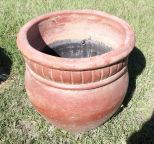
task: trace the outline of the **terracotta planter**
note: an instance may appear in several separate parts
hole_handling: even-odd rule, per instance
[[[128,87],[128,79],[127,62],[128,56],[134,47],[134,34],[130,26],[124,21],[114,16],[101,12],[90,10],[77,10],[73,11],[64,11],[51,13],[35,18],[22,27],[17,38],[17,44],[25,59],[26,65],[25,84],[27,93],[32,104],[40,114],[52,123],[59,127],[72,131],[86,131],[95,128],[104,122],[115,113],[123,101]]]

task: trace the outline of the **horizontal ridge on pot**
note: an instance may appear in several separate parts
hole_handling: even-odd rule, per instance
[[[127,68],[126,66],[118,72],[112,76],[109,77],[105,79],[100,79],[99,81],[93,82],[94,81],[87,83],[82,83],[78,84],[70,83],[72,84],[67,83],[67,84],[63,82],[59,83],[52,80],[53,81],[45,79],[35,73],[27,66],[27,72],[28,70],[30,74],[31,72],[31,74],[36,80],[41,82],[46,85],[52,86],[53,87],[62,89],[75,90],[85,90],[101,87],[110,83],[116,80],[127,72]],[[92,80],[92,77],[91,78]]]
[[[119,72],[122,68],[126,66],[127,62],[127,59],[124,59],[117,63],[103,68],[93,69],[95,70],[77,71],[64,71],[56,69],[48,68],[28,60],[27,59],[27,64],[31,69],[34,72],[40,76],[46,79],[54,81],[63,83],[76,84],[82,84],[94,82],[102,80],[107,78]]]
[[[86,131],[95,128],[103,123],[115,113],[123,101],[128,87],[128,72],[127,67],[129,54],[134,47],[135,39],[134,33],[131,27],[124,21],[116,17],[106,13],[92,10],[70,10],[66,11],[54,12],[33,19],[22,27],[17,37],[17,44],[24,57],[26,65],[25,80],[25,85],[28,96],[35,109],[46,119],[57,126],[72,131],[78,131],[76,132]]]

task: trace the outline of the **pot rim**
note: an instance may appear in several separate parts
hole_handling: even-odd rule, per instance
[[[104,12],[93,10],[63,10],[65,11],[51,12],[47,14],[43,15],[42,15],[31,20],[22,27],[19,32],[17,36],[17,45],[24,57],[32,61],[47,67],[50,68],[58,69],[63,70],[72,70],[76,71],[85,70],[95,69],[107,66],[115,63],[128,56],[129,54],[133,49],[135,45],[135,37],[134,32],[127,22],[117,17],[110,14],[108,14]],[[124,28],[126,35],[126,37],[124,43],[119,46],[115,49],[111,50],[111,51],[104,54],[86,58],[69,58],[57,57],[46,54],[41,52],[42,51],[37,50],[29,44],[27,37],[27,33],[28,31],[33,25],[38,23],[49,18],[51,17],[49,16],[55,16],[63,14],[67,14],[65,13],[89,14],[97,15],[101,16],[106,17],[114,22],[114,21],[118,23]]]

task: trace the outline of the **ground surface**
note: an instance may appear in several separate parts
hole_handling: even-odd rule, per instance
[[[154,33],[154,0],[84,0],[18,0],[0,0],[0,61],[1,59],[0,78],[1,81],[8,77],[6,81],[1,83],[0,88],[0,143],[4,144],[15,143],[41,143],[45,144],[49,143],[56,144],[62,143],[75,144],[126,144],[124,143],[133,144],[154,144],[154,116],[152,112],[154,108]],[[28,100],[24,87],[24,62],[16,46],[16,35],[22,25],[34,17],[47,12],[54,11],[63,9],[95,9],[105,11],[125,19],[134,28],[136,35],[136,48],[132,53],[129,60],[130,82],[129,90],[126,98],[124,102],[124,107],[122,111],[99,128],[83,134],[72,134],[63,130],[58,129],[53,126],[48,124],[32,107]]]

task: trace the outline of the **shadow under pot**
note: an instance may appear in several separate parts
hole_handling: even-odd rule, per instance
[[[50,13],[33,19],[22,27],[17,37],[17,44],[24,57],[26,65],[25,82],[26,91],[33,106],[42,116],[56,126],[70,131],[81,132],[96,128],[108,119],[115,113],[122,103],[128,87],[128,79],[127,62],[128,56],[134,47],[134,33],[130,26],[124,21],[116,17],[106,13],[92,10],[70,10],[68,11],[63,11]]]

